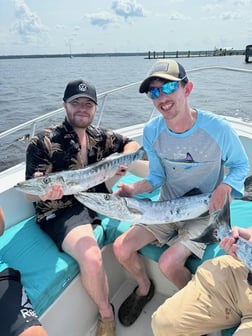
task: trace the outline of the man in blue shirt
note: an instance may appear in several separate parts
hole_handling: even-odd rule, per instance
[[[244,183],[249,167],[248,158],[238,136],[227,122],[223,118],[212,113],[190,107],[189,98],[193,88],[193,84],[189,79],[183,66],[174,60],[165,59],[155,63],[150,72],[141,84],[139,89],[140,93],[146,93],[155,107],[161,114],[145,125],[143,136],[143,145],[147,153],[149,161],[149,175],[143,180],[130,185],[120,184],[117,194],[130,197],[145,192],[150,192],[156,188],[161,187],[160,200],[170,200],[197,193],[212,193],[209,208],[210,213],[222,207],[227,196],[241,197],[243,193]],[[114,252],[118,260],[137,282],[137,286],[132,294],[123,302],[118,312],[119,319],[123,325],[129,326],[138,318],[144,306],[154,296],[154,285],[149,278],[142,261],[137,251],[151,242],[160,246],[166,244],[170,247],[163,252],[159,260],[159,267],[162,273],[179,289],[184,287],[191,278],[191,272],[185,267],[186,259],[192,255],[202,259],[206,245],[193,242],[190,238],[197,237],[208,226],[209,214],[207,213],[195,219],[176,223],[148,226],[141,223],[134,225],[114,242]]]

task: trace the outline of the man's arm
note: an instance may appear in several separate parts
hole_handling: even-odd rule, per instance
[[[123,153],[128,153],[133,152],[137,150],[141,147],[139,143],[135,141],[132,141],[128,142],[128,143],[124,145]]]

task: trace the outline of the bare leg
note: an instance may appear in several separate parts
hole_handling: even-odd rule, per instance
[[[168,248],[161,256],[159,262],[159,267],[161,271],[166,277],[169,280],[179,289],[183,288],[191,279],[191,274],[189,270],[185,266],[186,259],[191,255],[191,251],[181,243],[176,243]]]
[[[155,240],[155,238],[151,232],[145,229],[140,226],[133,226],[126,232],[120,236],[116,239],[113,245],[114,253],[119,262],[132,276],[136,280],[138,287],[136,294],[140,296],[144,296],[148,293],[150,286],[150,280],[146,272],[144,264],[137,251],[144,246],[151,242]]]
[[[80,273],[82,284],[88,294],[97,305],[102,319],[107,318],[114,319],[113,311],[110,303],[109,302],[109,297],[108,280],[103,265],[102,256],[101,251],[95,239],[91,225],[84,225],[75,228],[67,235],[63,242],[62,247],[64,251],[72,256],[78,263],[80,267]]]

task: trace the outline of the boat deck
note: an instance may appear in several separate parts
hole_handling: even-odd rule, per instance
[[[135,283],[129,279],[123,283],[115,295],[112,301],[114,305],[116,314],[116,332],[117,336],[129,336],[136,335],[153,336],[150,324],[152,314],[157,308],[166,298],[165,296],[159,293],[156,293],[153,298],[145,307],[141,315],[133,325],[129,327],[124,327],[119,321],[117,315],[118,310],[121,304],[125,299],[133,290],[135,287]],[[96,323],[89,332],[88,336],[95,336]]]
[[[129,327],[124,327],[119,321],[117,315],[118,310],[121,304],[125,299],[133,290],[135,287],[135,283],[130,278],[124,282],[115,294],[112,301],[114,305],[116,313],[116,336],[129,336],[136,335],[143,336],[141,335],[148,336],[153,336],[151,328],[151,317],[153,313],[164,301],[168,297],[158,292],[156,292],[153,298],[145,307],[143,311],[140,316],[134,324]],[[95,336],[96,323],[89,332],[87,336]],[[212,333],[207,336],[220,336],[220,333]],[[169,335],[169,332],[166,334]]]

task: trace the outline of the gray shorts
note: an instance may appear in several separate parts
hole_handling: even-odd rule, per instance
[[[199,217],[191,220],[177,222],[166,224],[154,224],[150,225],[142,224],[135,224],[145,228],[145,229],[149,231],[154,235],[157,240],[152,243],[158,246],[162,246],[166,244],[170,246],[178,242],[179,242],[185,246],[196,256],[201,259],[202,259],[206,246],[206,244],[202,243],[197,243],[190,240],[191,238],[195,238],[199,236],[205,229],[209,225],[209,221],[210,215],[203,215]]]
[[[58,211],[53,214],[48,218],[43,219],[39,224],[42,230],[46,232],[53,240],[62,252],[62,245],[63,241],[69,232],[73,229],[81,225],[92,224],[93,228],[97,225],[102,224],[100,219],[95,212],[89,209],[80,203],[67,208],[62,209]]]

